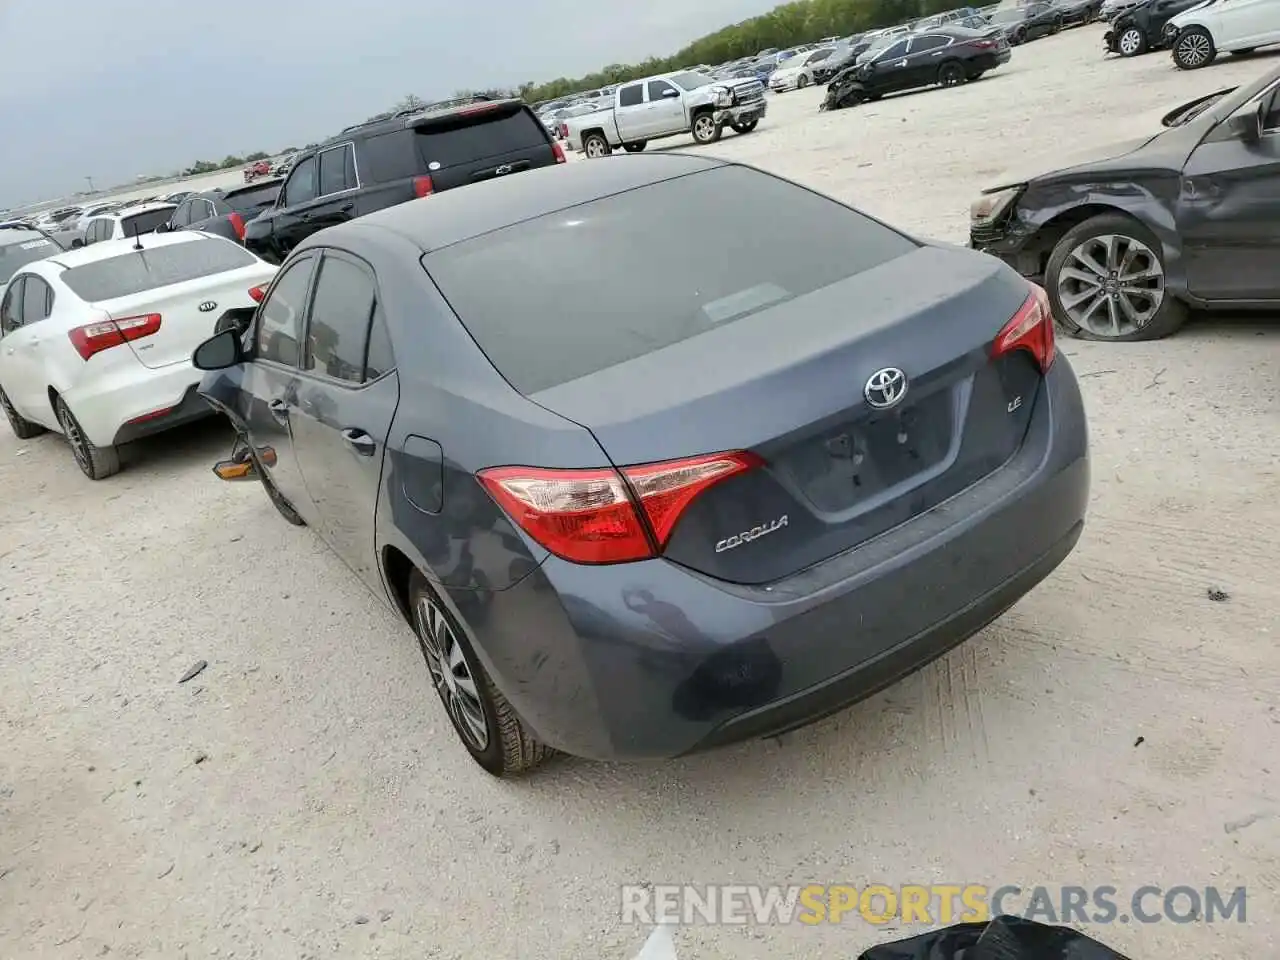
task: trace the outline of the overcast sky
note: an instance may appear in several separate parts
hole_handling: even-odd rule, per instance
[[[5,143],[0,171],[0,207],[85,189],[89,175],[99,187],[131,180],[139,174],[166,174],[200,160],[306,143],[387,108],[405,95],[446,96],[457,90],[581,75],[603,65],[671,53],[698,36],[772,8],[780,0],[489,0],[481,3],[438,0],[247,0],[239,4],[195,0],[0,0],[0,142]]]

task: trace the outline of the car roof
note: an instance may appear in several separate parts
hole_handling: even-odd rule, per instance
[[[121,219],[143,213],[164,209],[175,209],[176,204],[168,202],[149,202],[126,206],[117,210],[99,215],[101,217],[112,219]]]
[[[608,196],[671,179],[728,165],[714,158],[679,153],[621,156],[602,161],[582,161],[546,167],[469,185],[410,202],[399,204],[323,231],[316,246],[323,246],[326,239],[338,242],[350,230],[357,237],[362,226],[384,229],[402,236],[428,252],[531,219]],[[298,247],[313,245],[309,239]]]
[[[48,259],[60,266],[69,269],[89,264],[135,250],[135,241],[141,238],[130,237],[102,241],[68,251],[51,255]],[[210,239],[211,235],[195,231],[158,234],[145,234],[141,240],[144,250],[204,239]]]

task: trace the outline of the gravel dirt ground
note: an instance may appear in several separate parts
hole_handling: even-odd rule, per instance
[[[796,734],[664,765],[617,766],[561,759],[525,782],[494,782],[455,743],[408,630],[306,531],[285,525],[257,486],[218,484],[208,471],[231,437],[216,423],[140,445],[124,474],[98,485],[84,480],[60,438],[0,439],[0,843],[0,956],[65,958],[542,957],[627,960],[647,933],[618,919],[622,883],[937,883],[1034,884],[1248,886],[1247,923],[1094,926],[1093,933],[1139,960],[1201,960],[1274,955],[1280,870],[1280,562],[1277,435],[1280,340],[1272,317],[1198,322],[1168,342],[1118,347],[1064,343],[1084,387],[1094,432],[1094,496],[1084,540],[1060,570],[1001,620],[940,661],[871,700]],[[863,108],[820,116],[816,90],[779,96],[759,132],[714,147],[830,192],[927,236],[961,241],[971,195],[1017,155],[1134,136],[1141,116],[1269,69],[1280,61],[1256,56],[1182,74],[1162,55],[1103,62],[1097,25],[1018,48],[1010,66],[969,87],[897,97]],[[813,927],[690,927],[676,936],[681,959],[850,958],[871,943],[905,934],[859,922]],[[200,659],[209,667],[184,686],[177,679]]]

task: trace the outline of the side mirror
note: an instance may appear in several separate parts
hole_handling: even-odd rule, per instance
[[[192,363],[196,369],[204,371],[213,371],[225,369],[241,363],[244,358],[239,332],[233,328],[214,335],[198,346],[192,356]]]
[[[80,248],[85,246],[85,242],[83,238],[77,237],[72,239],[71,243],[71,247],[74,249]]]
[[[681,95],[678,90],[672,88],[668,88],[663,91],[662,96],[665,98],[677,98]]]
[[[1261,140],[1266,106],[1266,101],[1259,103],[1255,110],[1234,116],[1228,121],[1229,127],[1235,136],[1242,142],[1248,144],[1256,143]]]
[[[155,228],[153,232],[158,233],[164,233],[168,232],[172,229],[169,223],[165,222],[160,224]]]

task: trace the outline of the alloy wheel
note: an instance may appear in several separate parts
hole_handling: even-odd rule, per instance
[[[597,138],[591,138],[586,142],[585,151],[588,158],[600,158],[605,156],[604,142]]]
[[[1126,56],[1131,56],[1137,54],[1141,41],[1141,34],[1137,28],[1130,28],[1122,33],[1118,42],[1118,46],[1121,53]]]
[[[1198,67],[1207,62],[1210,56],[1210,41],[1208,37],[1200,33],[1191,33],[1178,41],[1178,49],[1179,57],[1183,65],[1193,68]]]
[[[1147,324],[1158,312],[1165,296],[1165,275],[1159,259],[1147,245],[1131,237],[1117,234],[1108,234],[1087,239],[1070,251],[1057,279],[1057,290],[1060,303],[1073,322],[1098,338],[1113,339],[1135,332]]]
[[[714,133],[715,124],[710,116],[703,115],[697,118],[694,123],[693,132],[696,140],[700,142],[706,142],[710,140]]]
[[[86,474],[92,475],[91,468],[91,463],[87,447],[87,443],[79,426],[64,403],[60,403],[57,412],[59,422],[77,463]]]
[[[450,623],[442,611],[432,600],[424,596],[419,598],[414,612],[420,645],[435,687],[458,732],[476,752],[483,752],[489,745],[489,725],[484,704],[480,696],[475,676]]]

